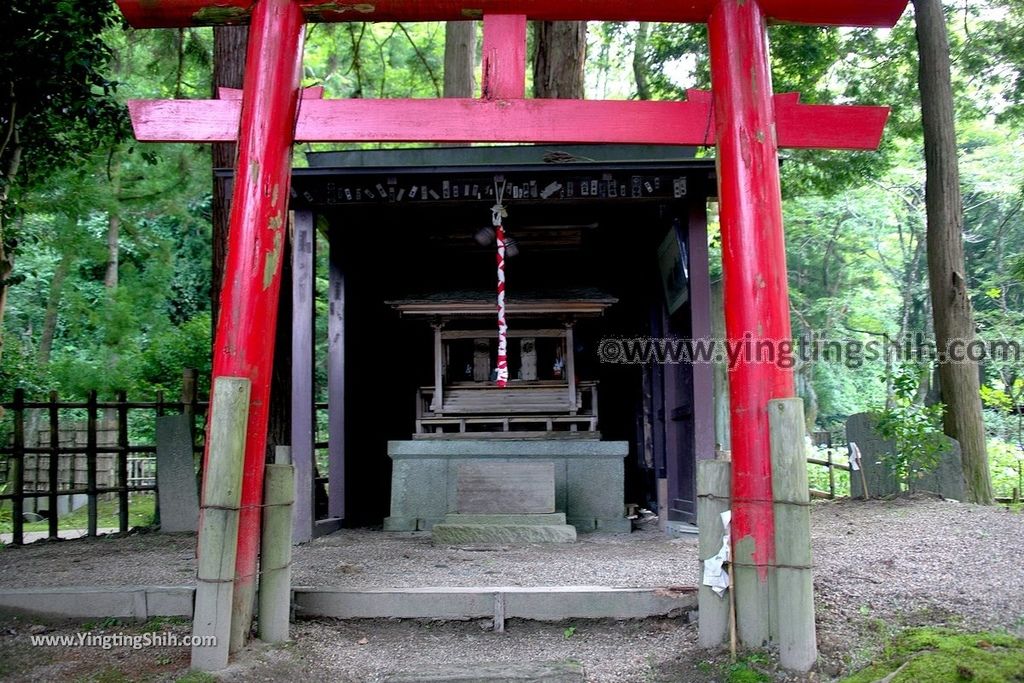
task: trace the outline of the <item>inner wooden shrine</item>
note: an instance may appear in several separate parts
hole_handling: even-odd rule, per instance
[[[295,215],[292,266],[292,444],[295,462],[315,461],[317,402],[327,421],[326,457],[309,477],[310,500],[296,505],[297,539],[345,525],[380,524],[391,530],[428,530],[458,510],[458,469],[468,463],[550,463],[554,466],[555,510],[579,531],[629,531],[625,503],[649,507],[682,524],[694,521],[695,459],[715,456],[714,371],[710,365],[611,362],[601,354],[603,341],[652,337],[711,338],[706,207],[714,188],[714,163],[680,147],[601,145],[440,148],[310,153],[309,168],[294,170],[292,199]],[[495,383],[497,340],[495,244],[490,212],[502,187],[507,215],[508,386]],[[329,252],[316,272],[316,235]],[[317,298],[317,277],[327,280]]]
[[[549,438],[557,435],[598,439],[598,379],[577,378],[575,352],[574,329],[580,318],[599,316],[617,300],[598,291],[563,292],[547,295],[518,292],[511,296],[507,307],[510,380],[506,386],[497,385],[497,348],[494,293],[482,292],[439,292],[432,295],[389,302],[404,317],[429,320],[433,331],[434,383],[417,389],[415,439],[468,437]]]

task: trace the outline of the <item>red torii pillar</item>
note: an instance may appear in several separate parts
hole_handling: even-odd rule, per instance
[[[242,619],[232,627],[232,651],[241,647],[247,638],[255,595],[263,496],[263,485],[270,386],[284,249],[287,233],[293,132],[300,91],[305,17],[293,0],[259,0],[254,9],[250,30],[238,136],[238,152],[229,223],[229,238],[213,353],[213,391],[219,377],[244,377],[252,382],[240,515],[233,602]]]
[[[293,141],[582,142],[718,145],[727,335],[733,341],[786,341],[791,337],[778,168],[778,147],[873,149],[878,145],[888,110],[881,107],[801,105],[795,95],[772,95],[765,22],[891,27],[903,12],[907,0],[832,0],[822,3],[799,0],[589,0],[479,0],[471,10],[460,0],[380,0],[373,4],[342,5],[323,0],[117,0],[127,19],[137,27],[172,27],[252,22],[243,100],[181,101],[137,101],[129,104],[139,141],[240,141],[229,236],[228,259],[215,347],[214,378],[238,374],[253,381],[236,578],[236,600],[251,603],[258,545],[269,384],[290,173],[289,156]],[[714,96],[691,91],[686,102],[602,102],[523,99],[525,16],[537,20],[629,20],[708,23]],[[441,21],[483,17],[485,30],[484,99],[304,101],[296,120],[302,21]],[[767,400],[794,395],[792,371],[743,359],[730,373],[733,469],[733,536],[741,569],[752,577],[748,644],[757,644],[768,623],[768,579],[775,558]],[[714,131],[706,124],[714,113]]]
[[[711,13],[708,26],[718,151],[718,176],[726,330],[729,343],[740,343],[749,335],[754,346],[761,339],[777,344],[792,337],[791,331],[775,115],[765,19],[757,2],[749,0],[722,0]],[[795,396],[793,372],[779,364],[748,359],[729,369],[732,467],[731,533],[733,542],[732,577],[738,596],[743,595],[744,609],[737,609],[737,626],[743,642],[754,646],[772,639],[772,609],[769,591],[769,570],[775,563],[774,503],[768,417],[768,400]]]

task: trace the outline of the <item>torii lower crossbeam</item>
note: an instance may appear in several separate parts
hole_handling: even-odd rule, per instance
[[[364,99],[332,100],[302,99],[295,130],[295,142],[452,142],[619,143],[712,146],[717,143],[711,92],[691,90],[686,102],[487,99],[406,99],[386,100]],[[798,93],[775,95],[774,104],[780,148],[865,150],[878,148],[889,112],[888,107],[811,105],[800,103]],[[226,142],[236,140],[241,102],[222,99],[218,100],[136,100],[128,102],[137,140],[150,142]]]

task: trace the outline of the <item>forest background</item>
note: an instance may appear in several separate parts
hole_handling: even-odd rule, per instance
[[[0,76],[0,227],[0,401],[8,401],[17,386],[39,398],[54,389],[65,399],[83,398],[92,389],[107,398],[122,390],[141,401],[160,391],[178,396],[183,368],[195,368],[208,383],[211,339],[212,181],[209,145],[134,145],[122,103],[131,98],[209,98],[215,54],[212,28],[135,31],[123,25],[111,0],[34,2],[15,0],[0,12]],[[914,18],[911,8],[893,30],[770,27],[776,92],[798,91],[806,102],[889,104],[894,108],[880,153],[786,152],[783,186],[794,335],[864,342],[933,334],[926,256],[925,174]],[[946,1],[963,197],[967,277],[980,340],[1024,342],[1024,0]],[[323,85],[326,98],[438,97],[445,87],[445,24],[313,24],[307,34],[304,85]],[[590,22],[586,30],[585,95],[593,99],[683,99],[688,88],[709,86],[704,26]],[[798,388],[815,429],[838,429],[848,415],[868,410],[897,413],[905,420],[934,421],[934,367],[883,356],[854,367],[833,361],[804,362],[797,366]],[[1024,450],[1024,361],[1012,358],[981,363],[981,390],[993,487],[1000,497],[1019,487]],[[716,226],[712,225],[712,276],[720,280]],[[305,166],[304,152],[323,146],[303,145],[295,148],[295,166]],[[318,386],[326,386],[325,368],[319,367]]]

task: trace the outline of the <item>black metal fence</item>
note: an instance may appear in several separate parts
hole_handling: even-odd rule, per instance
[[[129,437],[130,419],[141,417],[143,425],[155,425],[155,417],[167,414],[184,414],[190,416],[194,452],[201,453],[207,402],[198,400],[194,372],[186,371],[181,400],[168,403],[160,392],[153,402],[128,402],[125,392],[119,392],[114,401],[99,401],[94,390],[84,402],[60,402],[57,392],[51,392],[48,401],[27,401],[23,389],[15,390],[12,402],[2,404],[10,430],[8,442],[0,446],[0,504],[12,501],[12,543],[23,544],[27,501],[45,499],[49,538],[59,538],[59,502],[62,497],[86,496],[88,536],[96,536],[98,529],[98,505],[101,497],[117,498],[119,533],[129,531],[129,493],[156,492],[155,468],[140,463],[155,464],[156,447],[152,428],[137,429],[134,444]],[[41,423],[45,420],[47,428],[29,436],[27,425],[31,411],[38,411],[33,418]],[[45,435],[45,442],[35,443],[34,437]]]

